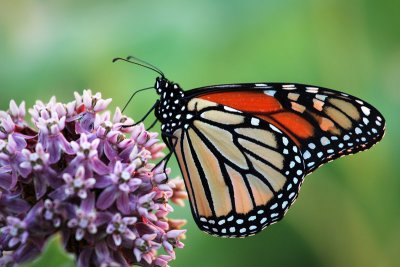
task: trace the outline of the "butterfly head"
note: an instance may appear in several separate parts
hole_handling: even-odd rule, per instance
[[[173,132],[174,129],[179,126],[181,122],[179,119],[181,115],[185,108],[185,104],[183,100],[184,95],[183,91],[179,85],[166,79],[165,77],[161,76],[156,79],[155,88],[158,95],[160,95],[159,104],[155,112],[156,116],[162,124],[162,130],[166,132]]]

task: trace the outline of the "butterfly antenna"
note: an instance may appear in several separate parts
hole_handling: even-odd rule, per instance
[[[122,110],[122,114],[124,111],[127,107],[135,95],[140,92],[147,90],[154,89],[154,88],[152,85],[151,87],[147,87],[142,89],[136,90],[131,96],[127,102]]]
[[[154,71],[161,75],[163,77],[165,77],[164,73],[158,68],[151,64],[145,61],[132,56],[128,56],[127,58],[122,58],[118,57],[113,59],[112,62],[115,62],[120,60],[128,62],[133,64],[138,65],[143,67]]]

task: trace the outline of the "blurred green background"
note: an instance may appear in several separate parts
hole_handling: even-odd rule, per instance
[[[330,163],[307,178],[298,200],[282,222],[272,226],[257,236],[245,239],[220,239],[208,236],[197,229],[191,216],[188,205],[184,208],[177,207],[173,216],[187,218],[189,222],[185,249],[178,251],[174,266],[400,266],[400,170],[399,165],[400,107],[400,1],[291,0],[271,1],[181,1],[74,1],[2,1],[0,13],[0,109],[7,109],[9,100],[26,100],[29,107],[37,99],[48,100],[53,94],[62,101],[72,100],[74,92],[89,88],[113,99],[112,107],[123,106],[133,90],[153,85],[155,74],[127,63],[111,64],[112,57],[132,55],[145,59],[162,69],[169,79],[179,82],[186,89],[217,83],[282,81],[313,84],[332,88],[356,95],[377,107],[387,119],[387,135],[381,143],[369,151]],[[44,258],[30,266],[74,266],[61,253],[54,241]],[[138,120],[157,98],[154,92],[140,94],[127,113]],[[171,165],[174,175],[180,175],[174,160]]]

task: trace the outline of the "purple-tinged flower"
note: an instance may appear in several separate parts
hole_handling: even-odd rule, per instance
[[[20,150],[26,147],[27,145],[26,139],[30,139],[32,137],[23,134],[17,131],[17,127],[9,114],[3,114],[0,118],[0,140],[7,140],[11,135],[13,138],[14,141],[15,139],[16,147],[19,151]]]
[[[168,231],[163,237],[163,243],[162,243],[165,249],[169,254],[171,256],[175,259],[175,255],[174,248],[182,248],[185,246],[184,245],[180,240],[182,237],[186,232],[186,230],[170,230],[172,231]]]
[[[0,187],[2,185],[9,184],[9,188],[3,188],[6,190],[13,190],[16,185],[18,180],[18,176],[22,171],[20,166],[23,157],[13,136],[9,134],[8,138],[8,142],[0,140],[0,166],[2,166],[3,170],[0,170],[0,177],[2,173],[3,175],[2,179],[6,179],[0,183]],[[7,176],[8,171],[11,171],[11,176]]]
[[[155,204],[153,197],[154,198],[156,194],[157,193],[153,191],[140,197],[137,201],[137,210],[140,215],[152,221],[158,220],[157,219],[156,215],[152,212],[156,210],[159,206]]]
[[[76,156],[71,162],[67,169],[68,171],[72,172],[80,166],[84,166],[86,172],[88,176],[93,176],[93,171],[100,175],[103,175],[109,172],[109,168],[99,159],[98,154],[97,148],[100,142],[100,139],[94,139],[91,141],[88,140],[87,135],[83,133],[80,137],[79,143],[75,141],[72,141],[71,144],[73,151],[76,155]]]
[[[112,173],[97,180],[98,184],[95,186],[99,188],[104,188],[104,191],[99,195],[97,203],[97,208],[104,210],[112,206],[116,202],[118,210],[124,214],[127,214],[131,212],[129,200],[129,194],[136,191],[143,182],[139,179],[132,176],[135,172],[136,168],[135,164],[131,164],[125,167],[123,165],[120,161],[117,161],[115,165]]]
[[[102,111],[106,109],[109,104],[113,99],[109,99],[103,100],[101,97],[101,93],[97,93],[93,96],[91,90],[84,90],[82,96],[75,92],[76,105],[79,110],[79,122],[77,126],[77,130],[79,133],[90,132],[93,130],[94,123],[95,119],[95,114]]]
[[[167,255],[159,255],[161,256],[157,256],[155,260],[153,262],[154,267],[169,267],[168,263],[172,260],[174,259],[171,256]]]
[[[151,234],[145,234],[139,237],[134,241],[135,247],[133,251],[136,258],[138,262],[142,261],[142,259],[149,264],[155,259],[155,251],[159,249],[162,246],[157,242],[155,240],[158,234],[155,233]]]
[[[91,90],[89,89],[83,91],[83,95],[81,96],[80,94],[76,93],[75,94],[76,105],[79,107],[83,104],[88,111],[99,112],[105,110],[112,100],[111,98],[107,99],[102,99],[102,95],[99,92],[93,95]]]
[[[141,148],[137,145],[136,144],[132,145],[134,143],[130,143],[128,147],[123,153],[126,153],[130,149],[129,160],[134,163],[138,166],[142,166],[144,162],[146,162],[152,158],[151,152],[145,149]]]
[[[26,228],[26,223],[18,218],[17,217],[7,216],[6,221],[7,225],[0,229],[2,235],[5,235],[4,240],[2,237],[2,242],[6,242],[6,244],[2,244],[3,247],[7,247],[12,248],[19,244],[24,244],[26,241],[29,235]]]
[[[12,119],[15,125],[21,128],[27,127],[26,126],[25,117],[26,113],[25,106],[25,101],[22,101],[20,105],[18,106],[14,100],[11,100],[10,102],[9,109],[8,113]],[[2,111],[0,111],[0,117],[6,118],[7,114],[6,112]]]
[[[49,161],[50,157],[49,153],[45,152],[40,142],[36,146],[35,152],[31,152],[30,150],[26,149],[22,150],[23,160],[19,165],[22,178],[32,177],[35,190],[36,199],[40,199],[46,192],[48,185],[55,189],[61,185],[61,180],[57,176],[57,172],[50,167],[50,163]]]
[[[113,217],[111,221],[107,226],[106,230],[107,234],[112,235],[112,237],[113,241],[116,246],[120,246],[122,243],[122,239],[128,240],[132,240],[136,239],[136,235],[134,233],[129,227],[136,223],[138,218],[134,217],[122,217],[121,213],[116,213]]]
[[[88,192],[93,187],[96,182],[95,178],[85,178],[85,170],[83,166],[80,166],[77,170],[75,176],[73,177],[68,173],[63,173],[63,178],[66,184],[64,190],[65,194],[68,196],[75,196],[75,195],[82,199],[83,199],[87,198]]]
[[[167,175],[170,170],[168,170],[164,171],[165,165],[165,161],[163,161],[163,162],[154,168],[152,170],[152,175],[155,182],[155,183],[160,184],[162,184],[166,182],[168,178]]]
[[[75,228],[75,240],[79,241],[83,239],[86,233],[92,234],[96,234],[98,230],[98,225],[96,221],[97,217],[96,209],[95,211],[94,207],[94,195],[91,195],[82,201],[81,207],[77,207],[75,213],[75,217],[69,220],[67,224],[69,228]]]
[[[53,96],[53,98],[52,96],[47,104],[46,104],[41,101],[40,100],[36,101],[35,105],[30,109],[28,111],[32,117],[32,122],[34,123],[41,117],[43,113],[48,112],[49,112],[52,110],[54,110],[54,106],[55,106],[57,102],[55,96]]]
[[[35,152],[31,152],[30,150],[26,149],[22,150],[22,153],[25,158],[25,162],[24,160],[20,165],[20,166],[23,170],[22,172],[22,176],[26,177],[27,176],[32,172],[41,172],[45,170],[49,167],[50,161],[49,163],[50,154],[46,152],[45,151],[41,143],[38,143],[36,146]]]
[[[120,130],[121,132],[126,133],[130,133],[133,131],[134,127],[133,128],[134,122],[131,118],[130,118],[122,114],[121,110],[117,107],[113,117],[112,122],[115,124],[127,126],[131,125],[131,127],[122,127]]]
[[[44,202],[42,210],[42,215],[45,220],[51,222],[52,224],[55,228],[59,228],[66,217],[66,213],[65,209],[62,208],[62,205],[58,199],[54,200],[46,199]]]
[[[42,145],[45,151],[50,154],[49,163],[53,164],[59,161],[62,153],[72,154],[73,152],[69,143],[66,139],[62,132],[65,127],[65,116],[59,117],[59,114],[55,111],[42,110],[35,122],[35,124],[39,130],[38,136],[38,140]]]
[[[122,125],[117,125],[108,120],[103,120],[102,116],[96,114],[95,125],[96,132],[96,136],[100,141],[98,148],[98,154],[103,156],[103,152],[106,157],[107,157],[109,161],[113,161],[117,158],[119,153],[118,148],[118,143],[125,139],[124,135],[120,131]]]
[[[40,254],[48,238],[57,233],[61,233],[65,248],[76,256],[78,267],[101,266],[166,266],[175,256],[172,250],[182,247],[180,240],[184,236],[183,232],[174,232],[182,227],[185,221],[169,219],[169,214],[173,211],[170,200],[180,204],[187,196],[180,181],[168,181],[169,168],[165,168],[163,163],[150,163],[150,160],[158,160],[164,155],[162,149],[166,146],[158,141],[157,134],[146,131],[143,124],[136,125],[117,108],[112,118],[109,111],[103,112],[111,100],[102,100],[100,94],[93,94],[88,89],[82,96],[76,95],[76,100],[65,104],[59,103],[54,96],[46,103],[39,101],[29,111],[36,129],[26,122],[24,102],[19,107],[12,101],[8,112],[0,111],[0,266],[13,266],[32,260]],[[168,255],[159,254],[161,250]]]
[[[138,126],[133,129],[131,135],[131,139],[135,141],[135,145],[136,144],[140,147],[149,148],[153,145],[157,143],[159,140],[157,139],[158,133],[149,132],[145,130],[143,123],[140,123]]]
[[[12,214],[15,215],[19,215],[25,213],[29,210],[30,206],[25,200],[21,199],[19,195],[15,194],[13,195],[7,192],[4,192],[0,191],[0,224],[2,224],[7,216]]]

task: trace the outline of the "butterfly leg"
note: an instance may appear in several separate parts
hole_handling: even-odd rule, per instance
[[[142,122],[152,113],[154,109],[156,109],[159,104],[160,101],[158,99],[156,102],[144,116],[144,117],[135,123],[130,125],[124,125],[121,127],[126,128],[127,128],[138,125],[138,124]],[[154,122],[151,127],[154,126]]]
[[[175,151],[175,148],[178,142],[178,138],[175,136],[171,134],[167,133],[162,133],[163,138],[165,143],[166,143],[169,150],[168,154],[158,163],[153,167],[153,170],[160,166],[160,165],[164,163],[164,170],[162,171],[166,172],[167,165],[172,155]],[[167,139],[168,138],[170,139]]]
[[[154,120],[152,124],[147,128],[147,131],[150,131],[155,125],[158,121],[158,119],[157,119],[155,120]]]

